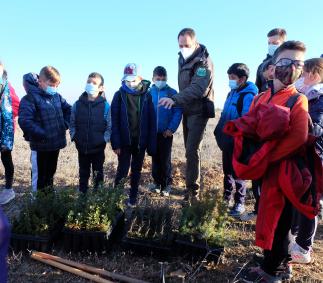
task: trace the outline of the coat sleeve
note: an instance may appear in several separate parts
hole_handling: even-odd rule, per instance
[[[66,100],[60,95],[61,104],[64,120],[66,131],[69,128],[71,112],[71,108],[72,108],[70,104],[68,104]]]
[[[190,85],[178,93],[173,96],[172,98],[176,103],[178,106],[182,106],[182,107],[187,104],[194,102],[194,100],[198,100],[205,96],[206,95],[206,91],[209,87],[210,84],[212,71],[210,66],[207,65],[209,64],[204,63],[198,65],[191,80],[191,81]]]
[[[40,123],[36,118],[37,113],[35,104],[26,97],[23,97],[20,103],[18,115],[18,123],[24,133],[24,135],[25,139],[29,140],[30,138],[31,137],[36,139],[41,140],[46,138],[46,134],[44,129],[42,128]]]
[[[69,129],[71,140],[72,141],[74,141],[75,137],[76,129],[75,124],[76,108],[76,103],[74,103],[72,107],[70,118]]]
[[[263,63],[259,65],[257,69],[256,79],[255,83],[259,90],[260,91],[262,91],[263,85],[263,76],[262,71],[263,67]]]
[[[12,104],[13,115],[14,119],[18,116],[18,115],[20,100],[15,91],[15,90],[9,82],[9,85],[10,93]]]
[[[121,108],[120,97],[120,93],[116,92],[114,96],[111,105],[111,145],[113,150],[120,149],[121,147],[121,136],[120,131],[121,119],[120,115],[121,113],[120,106]]]
[[[275,162],[287,157],[296,151],[307,142],[308,134],[308,102],[307,98],[303,95],[301,95],[294,106],[291,111],[290,118],[290,129],[286,134],[278,143],[274,150],[270,153],[271,162]]]
[[[149,138],[147,150],[147,153],[152,156],[153,155],[156,153],[157,141],[157,131],[156,114],[155,109],[153,104],[151,95],[149,95],[147,107],[148,107],[149,119],[149,127],[148,131]]]
[[[14,136],[14,125],[13,112],[10,94],[10,92],[5,92],[1,100],[1,117],[2,121],[1,130],[1,148],[5,148],[7,150],[12,150],[13,146]]]
[[[106,128],[104,134],[104,139],[106,143],[110,142],[111,136],[111,125],[112,127],[111,118],[111,109],[110,105],[106,102],[108,109],[108,110],[105,116],[106,124]]]

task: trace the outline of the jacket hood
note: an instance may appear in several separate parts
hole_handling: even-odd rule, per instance
[[[238,90],[240,89],[236,90],[240,93],[251,93],[255,95],[259,94],[258,93],[258,87],[253,83],[249,81],[247,81],[245,85],[242,89]]]
[[[322,94],[323,96],[323,83],[321,83],[313,86],[308,90],[306,94],[305,94],[308,99],[308,100],[312,100],[317,98],[321,96]]]
[[[106,101],[105,94],[104,92],[101,92],[97,98],[93,101],[92,102],[96,104],[99,103],[105,102]],[[87,92],[83,92],[79,98],[80,101],[87,104],[88,102],[89,104],[88,96]]]

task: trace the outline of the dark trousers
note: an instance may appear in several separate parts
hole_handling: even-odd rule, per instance
[[[44,191],[45,188],[49,188],[53,187],[53,179],[56,172],[59,153],[59,149],[55,151],[32,151],[32,176],[33,190],[35,190],[35,185],[38,190]]]
[[[127,177],[130,168],[131,166],[130,184],[131,188],[129,198],[131,204],[135,204],[137,197],[142,168],[145,155],[145,150],[138,149],[138,146],[128,146],[122,148],[120,153],[118,156],[118,163],[117,172],[115,180],[115,187],[119,184],[121,180]]]
[[[222,159],[224,178],[224,199],[228,201],[230,200],[232,192],[235,188],[234,200],[236,205],[237,204],[244,204],[245,202],[246,188],[246,182],[243,180],[239,180],[236,176],[233,167],[232,162],[233,150],[229,149],[228,150],[224,150],[222,153]]]
[[[5,182],[6,180],[5,188],[7,189],[11,189],[13,184],[14,168],[11,151],[5,151],[1,152],[1,158],[5,171]]]
[[[305,216],[295,209],[294,208],[293,214],[293,218],[291,230],[291,233],[296,236],[295,240],[298,245],[307,251],[309,251],[313,244],[316,231],[318,223],[318,217],[313,218],[315,219],[310,219]]]
[[[293,214],[293,208],[290,202],[285,198],[285,206],[283,210],[274,233],[274,238],[271,250],[264,250],[264,260],[262,268],[267,273],[271,275],[275,276],[279,275],[287,264],[291,259],[288,251],[288,247],[290,242],[289,235],[289,230],[291,229]]]
[[[255,199],[254,212],[256,214],[258,214],[258,210],[260,197],[261,187],[262,181],[261,179],[259,180],[253,180],[252,183],[252,191]]]
[[[157,133],[157,149],[156,153],[152,158],[152,174],[155,184],[161,186],[161,188],[164,188],[172,183],[171,172],[171,153],[172,147],[173,137],[164,137],[162,133]]]
[[[103,167],[105,159],[105,155],[104,150],[100,150],[99,152],[88,154],[81,153],[80,151],[78,152],[79,164],[79,190],[84,193],[87,192],[88,188],[88,183],[90,176],[91,171],[91,167],[92,167],[92,171],[94,183],[94,189],[98,188],[101,183],[102,185],[104,178],[103,171]]]

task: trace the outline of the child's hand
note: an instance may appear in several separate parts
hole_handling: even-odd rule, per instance
[[[116,155],[120,155],[121,151],[121,149],[115,149],[114,152]]]
[[[163,135],[166,139],[168,137],[172,137],[173,136],[173,132],[171,130],[167,129],[167,130],[163,132]]]

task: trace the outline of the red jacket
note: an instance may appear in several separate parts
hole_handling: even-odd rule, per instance
[[[291,112],[289,108],[269,103],[271,104],[259,104],[242,118],[227,123],[224,129],[225,133],[234,137],[233,167],[237,176],[242,179],[257,179],[262,178],[263,182],[256,227],[256,245],[264,249],[271,250],[275,230],[282,211],[285,205],[285,198],[287,198],[298,210],[309,218],[313,218],[317,215],[319,207],[319,199],[323,185],[322,170],[322,164],[318,156],[315,151],[313,141],[307,145],[305,145],[286,156],[282,155],[281,159],[277,156],[273,159],[273,153],[277,152],[277,147],[290,131],[291,120]],[[310,167],[314,163],[315,172],[310,172]],[[316,177],[312,183],[312,175]],[[311,160],[307,157],[310,156]]]
[[[18,112],[19,108],[20,100],[11,84],[9,82],[10,97],[11,95],[12,105],[13,112],[14,124],[14,129],[16,125],[16,117],[18,116]]]

